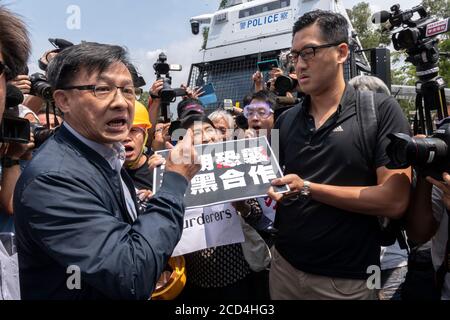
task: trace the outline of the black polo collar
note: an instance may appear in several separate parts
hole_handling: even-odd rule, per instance
[[[340,116],[343,112],[349,108],[349,107],[354,106],[356,97],[356,91],[353,86],[352,86],[347,83],[343,94],[341,98],[340,103],[337,110],[337,115]],[[311,96],[307,95],[304,99],[302,103],[302,111],[304,115],[309,115],[310,108],[311,104]]]

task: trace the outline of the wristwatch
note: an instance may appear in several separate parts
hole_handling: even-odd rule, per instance
[[[300,192],[301,196],[305,197],[309,197],[311,193],[311,182],[304,180],[303,182],[303,186]]]
[[[20,160],[16,159],[13,159],[9,157],[3,157],[1,161],[2,168],[10,168],[12,167],[20,164]]]

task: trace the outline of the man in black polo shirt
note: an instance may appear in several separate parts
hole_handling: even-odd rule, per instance
[[[376,293],[368,287],[366,280],[371,274],[367,267],[379,264],[380,249],[378,215],[398,219],[407,208],[410,184],[410,170],[389,170],[385,167],[389,160],[384,151],[388,143],[387,134],[393,132],[409,133],[409,126],[398,104],[392,97],[376,95],[375,104],[379,111],[379,124],[373,160],[364,158],[355,107],[356,91],[344,81],[343,66],[348,56],[348,23],[342,15],[323,11],[313,11],[301,16],[294,26],[291,59],[295,64],[300,87],[307,95],[303,103],[284,113],[274,127],[280,130],[280,164],[284,166],[285,178],[273,180],[273,185],[289,185],[292,191],[302,195],[295,198],[282,197],[270,190],[269,195],[279,202],[275,224],[279,231],[270,273],[271,295],[273,299],[376,299]]]

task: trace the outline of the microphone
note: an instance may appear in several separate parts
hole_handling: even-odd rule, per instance
[[[382,10],[384,11],[381,11],[372,15],[372,23],[377,24],[384,23],[390,19],[391,15],[389,12]]]
[[[9,84],[8,83],[6,91],[5,108],[6,109],[11,109],[16,107],[23,102],[24,98],[24,97],[21,91],[16,86]]]

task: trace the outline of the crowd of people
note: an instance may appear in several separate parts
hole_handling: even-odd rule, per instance
[[[202,89],[184,87],[187,95],[177,104],[176,121],[166,122],[160,118],[162,79],[151,84],[148,106],[137,100],[145,84],[121,46],[87,42],[44,53],[40,62],[52,91],[53,112],[42,97],[32,95],[30,77],[25,73],[30,51],[29,35],[23,22],[5,7],[0,5],[0,117],[7,105],[11,85],[26,97],[18,107],[18,116],[31,122],[31,127],[44,126],[52,131],[39,147],[32,130],[27,143],[3,140],[1,147],[0,234],[14,234],[17,248],[21,299],[150,299],[165,273],[172,253],[181,237],[185,211],[184,196],[189,183],[201,167],[195,145],[271,135],[276,129],[278,137],[279,160],[284,176],[271,182],[273,187],[289,185],[290,192],[281,195],[271,188],[265,197],[230,203],[243,224],[253,229],[271,251],[271,261],[262,268],[255,268],[240,243],[209,248],[184,255],[187,283],[176,298],[180,301],[213,300],[261,300],[356,299],[373,300],[450,299],[449,244],[450,174],[443,172],[441,180],[424,176],[411,168],[391,169],[386,151],[389,133],[411,134],[410,127],[398,103],[381,80],[372,76],[359,76],[347,82],[344,78],[344,65],[349,56],[348,23],[342,15],[320,10],[309,12],[300,17],[293,27],[292,50],[281,54],[282,67],[273,69],[267,83],[259,71],[253,75],[254,91],[243,97],[242,109],[208,111],[200,100]],[[285,74],[298,83],[286,96],[298,99],[298,104],[283,107],[276,102],[275,81]],[[382,241],[384,225],[401,220],[401,236],[389,242]],[[165,164],[162,186],[153,194],[154,169]],[[376,119],[367,120],[373,130],[362,124],[360,114],[372,107],[376,112]],[[74,266],[80,271],[80,284],[68,286],[69,269]],[[371,286],[373,266],[380,268],[379,285]],[[263,205],[268,201],[277,201],[276,212]],[[167,159],[155,152],[170,149]],[[180,128],[185,133],[181,140],[174,136]],[[245,121],[244,129],[236,123],[239,117]]]

